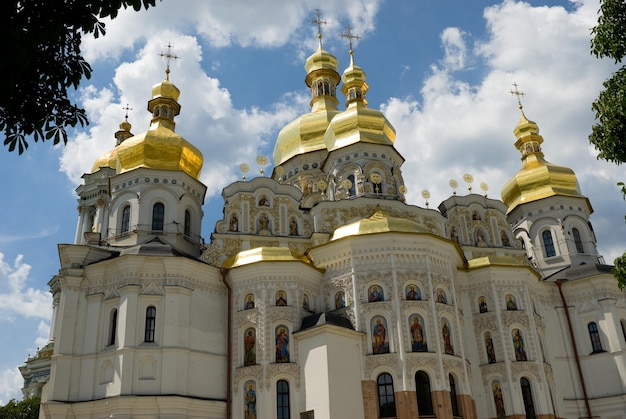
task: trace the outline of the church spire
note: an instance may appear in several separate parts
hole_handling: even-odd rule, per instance
[[[316,18],[314,19],[310,19],[310,23],[315,23],[318,27],[318,32],[317,36],[319,44],[319,49],[323,49],[322,43],[322,39],[321,24],[325,25],[327,24],[326,20],[321,20],[321,13],[320,9],[316,9]]]
[[[133,136],[131,132],[132,125],[128,121],[128,111],[133,109],[127,104],[122,108],[125,112],[125,118],[123,122],[119,126],[120,129],[115,133],[116,142],[116,146],[120,145],[124,140]]]
[[[369,87],[365,81],[366,79],[366,75],[362,69],[354,63],[354,54],[352,42],[353,39],[359,40],[360,36],[352,33],[350,25],[346,25],[347,33],[342,33],[339,35],[343,38],[347,38],[349,42],[349,47],[350,63],[342,75],[343,84],[341,89],[346,99],[346,106],[349,107],[352,103],[356,103],[356,106],[367,106],[367,101],[365,97]]]
[[[172,45],[168,43],[167,48],[167,53],[158,54],[167,60],[167,64],[165,72],[165,80],[152,87],[152,98],[148,103],[148,110],[152,113],[153,117],[151,121],[151,130],[159,125],[174,131],[175,127],[174,117],[180,113],[181,105],[177,102],[181,92],[174,84],[169,81],[170,67],[170,60],[179,58],[171,52]]]

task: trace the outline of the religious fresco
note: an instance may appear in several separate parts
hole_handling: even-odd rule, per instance
[[[368,302],[372,302],[383,301],[384,299],[384,292],[381,286],[377,285],[373,285],[369,287],[368,292]]]
[[[386,319],[382,316],[376,316],[371,319],[370,324],[372,343],[372,353],[377,354],[389,353],[389,343],[387,329],[387,324]]]
[[[244,334],[244,366],[252,365],[256,364],[256,332],[254,328],[248,328]]]
[[[409,327],[412,345],[411,346],[413,352],[427,352],[427,344],[426,335],[424,329],[424,322],[421,316],[414,314],[409,317]]]
[[[256,383],[252,380],[248,380],[244,385],[244,395],[243,393],[244,401],[244,419],[257,419],[256,404]]]
[[[289,332],[286,326],[281,325],[281,326],[276,327],[275,341],[276,363],[286,363],[290,362],[290,356],[288,342],[289,344]]]
[[[405,291],[405,299],[408,300],[421,300],[422,298],[420,288],[413,284],[410,284],[406,286]]]

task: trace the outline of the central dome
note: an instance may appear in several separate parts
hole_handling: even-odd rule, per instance
[[[323,49],[320,41],[319,48],[306,60],[305,67],[307,73],[305,81],[311,92],[311,112],[302,115],[288,124],[279,132],[273,155],[274,165],[278,166],[297,155],[325,149],[324,134],[331,120],[340,112],[337,107],[338,103],[336,96],[336,87],[340,80],[337,59],[331,54]]]
[[[431,233],[431,231],[418,223],[408,219],[388,216],[378,207],[372,216],[340,227],[335,230],[331,239],[333,241],[346,237],[387,232],[414,233]]]

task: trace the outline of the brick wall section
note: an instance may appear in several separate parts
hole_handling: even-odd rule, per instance
[[[476,406],[474,400],[468,395],[458,395],[457,397],[460,413],[463,419],[477,419],[477,415]]]
[[[364,411],[364,419],[377,419],[379,410],[377,392],[377,387],[376,382],[372,380],[371,380],[361,382],[362,386],[363,401]]]
[[[416,391],[400,391],[395,393],[396,409],[397,419],[411,419],[418,418],[418,412],[416,396]]]
[[[452,408],[450,398],[450,391],[432,391],[432,397],[434,412],[438,419],[452,419]]]

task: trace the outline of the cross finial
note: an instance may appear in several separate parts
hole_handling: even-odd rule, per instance
[[[129,104],[126,104],[126,106],[121,108],[126,111],[125,113],[125,117],[126,123],[128,120],[128,112],[129,110],[133,110],[134,109],[130,107]]]
[[[350,52],[351,56],[353,52],[352,40],[354,39],[359,40],[361,36],[354,34],[351,33],[351,29],[352,29],[350,25],[347,25],[346,28],[347,30],[347,34],[342,33],[341,32],[340,37],[344,38],[348,38],[349,42]]]
[[[171,49],[172,47],[171,43],[167,43],[167,53],[161,53],[159,54],[161,58],[166,58],[167,60],[166,75],[166,80],[170,81],[169,80],[170,66],[170,60],[173,59],[175,60],[179,58],[177,55],[171,53]]]
[[[321,20],[321,13],[320,9],[316,9],[316,18],[314,19],[310,19],[310,22],[316,24],[318,27],[318,35],[317,35],[319,42],[321,48],[322,45],[322,41],[321,26],[322,24],[326,25],[327,24],[326,20]]]
[[[525,94],[525,93],[519,90],[518,87],[519,87],[517,83],[515,81],[513,84],[514,88],[515,89],[510,91],[510,93],[513,95],[517,96],[518,103],[519,107],[519,109],[522,109],[523,107],[521,101],[521,97],[526,95]]]

